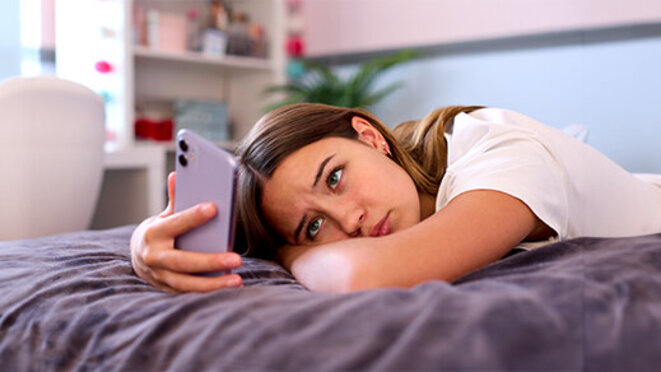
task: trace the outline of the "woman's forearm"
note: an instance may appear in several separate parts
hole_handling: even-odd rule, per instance
[[[295,277],[302,284],[307,288],[314,291],[333,292],[347,292],[365,289],[383,287],[406,287],[416,283],[407,280],[406,274],[401,266],[406,261],[404,257],[397,257],[400,253],[391,245],[397,242],[388,236],[379,238],[356,238],[315,246],[305,246],[287,247],[281,257],[281,262]]]
[[[382,287],[410,287],[429,280],[452,280],[498,259],[527,236],[535,228],[535,216],[521,201],[505,194],[493,191],[472,191],[458,196],[443,210],[414,226],[387,236],[375,238],[354,238],[317,246],[305,246],[285,248],[283,262],[298,280],[311,290],[343,292]]]

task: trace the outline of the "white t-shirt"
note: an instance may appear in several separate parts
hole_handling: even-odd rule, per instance
[[[522,200],[538,217],[559,235],[555,238],[562,240],[583,236],[612,237],[641,235],[661,232],[661,175],[634,175],[624,170],[598,151],[557,129],[547,126],[519,113],[501,109],[488,108],[475,111],[469,114],[463,113],[456,116],[452,135],[448,136],[448,167],[440,185],[436,200],[436,210],[443,208],[451,199],[464,192],[479,189],[498,190]],[[532,249],[550,241],[523,244],[519,248]]]

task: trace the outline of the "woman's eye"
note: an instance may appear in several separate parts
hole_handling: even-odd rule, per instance
[[[342,175],[342,168],[340,168],[333,170],[329,175],[327,181],[328,186],[332,189],[335,189],[339,183],[341,179]]]
[[[323,219],[320,217],[311,221],[309,225],[308,226],[308,235],[310,239],[314,238],[316,236],[320,229],[322,225]]]

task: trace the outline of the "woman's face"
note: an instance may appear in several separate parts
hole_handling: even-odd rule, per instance
[[[305,146],[286,157],[263,186],[262,208],[269,223],[292,245],[325,243],[355,237],[382,236],[411,226],[420,221],[420,203],[417,190],[410,176],[398,165],[387,157],[381,134],[367,122],[359,118],[353,118],[360,125],[353,125],[359,136],[358,140],[333,137],[323,139]]]

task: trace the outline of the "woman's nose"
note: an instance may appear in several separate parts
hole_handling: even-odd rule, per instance
[[[338,200],[334,203],[334,206],[331,206],[329,215],[334,219],[343,231],[346,234],[351,237],[356,237],[364,234],[362,227],[365,221],[366,215],[364,208],[361,208],[359,204],[349,200]]]

